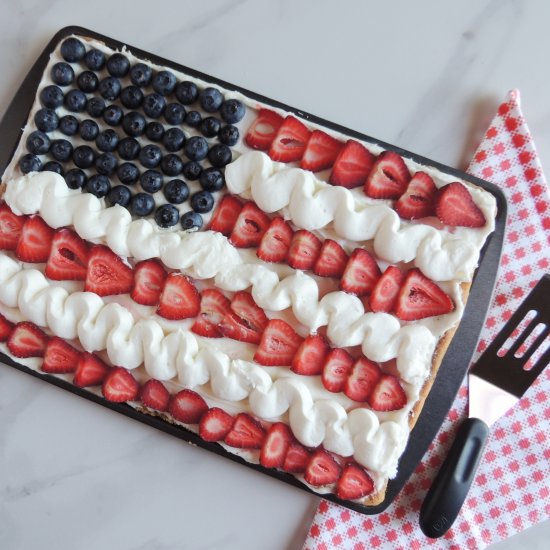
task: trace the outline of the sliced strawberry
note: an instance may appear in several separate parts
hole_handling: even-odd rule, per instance
[[[275,217],[271,221],[270,225],[262,238],[256,255],[262,260],[268,262],[284,262],[287,258],[293,234],[293,231],[289,224],[279,217]]]
[[[167,277],[164,287],[160,297],[157,313],[161,317],[172,320],[179,320],[192,317],[196,317],[200,311],[200,296],[197,290],[187,277],[179,273],[170,273]]]
[[[139,390],[139,384],[130,371],[122,367],[113,367],[108,373],[103,382],[102,387],[102,391],[103,395],[108,401],[120,403],[128,401],[133,401],[138,398]]]
[[[341,499],[346,500],[353,500],[361,498],[371,493],[374,489],[374,483],[372,479],[365,470],[358,465],[353,463],[347,463],[344,467],[336,488],[336,496]]]
[[[131,291],[131,297],[137,303],[143,305],[153,306],[159,303],[161,293],[164,286],[167,274],[161,263],[155,259],[149,259],[136,264],[134,271],[133,287]]]
[[[396,303],[400,288],[405,278],[405,274],[398,268],[394,266],[389,266],[380,278],[373,289],[369,301],[372,312],[384,312],[388,313],[393,311]]]
[[[230,313],[230,301],[218,289],[204,289],[201,295],[200,306],[200,313],[197,318],[191,329],[195,333],[201,336],[212,338],[222,337],[223,335],[219,327],[219,325],[226,314]]]
[[[232,427],[223,440],[228,445],[236,448],[261,449],[265,436],[265,432],[261,424],[246,413],[240,413],[236,417]]]
[[[0,342],[6,342],[8,339],[14,328],[14,324],[6,319],[5,317],[0,314]]]
[[[268,431],[262,446],[260,456],[260,464],[265,467],[270,468],[282,468],[284,464],[286,455],[290,444],[293,440],[292,434],[288,426],[280,421],[272,425]]]
[[[434,215],[435,211],[435,197],[437,189],[433,180],[429,175],[424,172],[416,172],[410,181],[404,194],[400,196],[395,205],[395,209],[399,216],[404,219],[412,220]]]
[[[22,261],[31,263],[46,262],[49,257],[52,242],[54,234],[54,230],[50,227],[39,216],[31,216],[26,219],[21,231],[21,234],[16,247],[15,252],[17,258]]]
[[[259,333],[263,332],[269,321],[262,308],[259,307],[255,302],[251,294],[245,291],[239,291],[234,295],[229,308],[241,319],[245,322],[245,324],[253,330]]]
[[[19,240],[25,220],[24,216],[15,215],[5,203],[1,203],[0,206],[0,250],[15,250]]]
[[[284,120],[271,144],[269,151],[269,155],[273,161],[288,162],[300,161],[305,151],[310,136],[310,132],[304,124],[294,117],[289,115]]]
[[[290,473],[304,473],[310,460],[310,452],[302,445],[298,441],[293,441],[289,444],[283,465],[283,470]]]
[[[188,424],[198,424],[208,409],[208,405],[200,395],[193,391],[188,389],[184,389],[171,397],[169,405],[169,412],[178,421]]]
[[[291,370],[297,374],[306,375],[318,375],[322,373],[325,360],[330,348],[325,338],[320,335],[309,335],[301,343],[292,361]]]
[[[319,130],[314,130],[311,135],[299,166],[303,169],[317,172],[331,167],[334,163],[338,155],[344,146],[344,144],[331,136]]]
[[[261,340],[254,356],[254,360],[260,364],[266,366],[289,366],[302,341],[302,339],[289,324],[282,320],[277,319],[270,320],[261,337]]]
[[[170,394],[166,387],[159,380],[153,379],[148,379],[140,390],[140,400],[145,406],[158,411],[167,411],[170,399]]]
[[[271,222],[270,218],[252,202],[248,202],[243,207],[237,219],[230,236],[230,240],[235,247],[244,248],[258,247]]]
[[[435,204],[435,209],[437,217],[445,224],[453,226],[460,226],[476,228],[482,227],[487,223],[484,214],[474,201],[467,188],[459,182],[454,182],[441,187],[436,195]]]
[[[307,483],[314,486],[320,486],[332,484],[336,482],[340,475],[340,467],[329,453],[322,449],[318,449],[311,457],[306,469],[304,478]]]
[[[230,414],[219,408],[215,407],[208,410],[202,417],[199,424],[199,435],[204,441],[214,442],[223,440],[227,435],[233,426],[234,418]]]
[[[306,230],[298,230],[294,235],[292,239],[288,255],[288,264],[295,269],[306,270],[312,270],[317,259],[320,253],[322,245],[321,241],[312,233]]]
[[[216,231],[228,236],[230,235],[237,221],[239,215],[242,209],[242,203],[234,196],[226,194],[220,202],[211,220],[209,228],[212,231]]]
[[[344,385],[344,392],[346,396],[355,401],[361,402],[365,402],[368,398],[382,374],[378,365],[364,357],[357,360],[353,366],[351,373]]]
[[[340,288],[346,292],[360,296],[368,294],[372,291],[381,275],[380,269],[373,256],[367,250],[360,248],[356,248],[351,255],[343,275],[340,281]]]
[[[62,339],[54,336],[47,343],[43,362],[41,370],[48,373],[54,373],[58,374],[75,372],[80,358],[80,352]]]
[[[105,296],[129,293],[132,289],[134,282],[134,277],[133,270],[121,260],[122,259],[107,247],[102,245],[93,245],[90,251],[85,286],[85,290],[96,294],[100,296]]]
[[[398,318],[405,321],[411,321],[429,317],[447,314],[454,310],[454,304],[452,300],[435,282],[423,275],[419,269],[415,268],[408,272],[399,292],[395,308],[395,311]]]
[[[248,131],[245,137],[245,141],[248,146],[254,149],[263,150],[268,150],[284,120],[282,116],[272,111],[265,109],[260,109],[258,113],[257,117]]]
[[[329,180],[331,184],[348,188],[353,188],[363,185],[374,163],[374,157],[363,145],[353,140],[349,140],[340,152],[335,160]]]
[[[384,199],[393,199],[398,198],[405,192],[411,176],[401,156],[392,151],[385,151],[377,159],[364,185],[364,193],[371,198]]]
[[[21,322],[16,324],[7,340],[7,347],[12,355],[19,358],[36,357],[43,357],[45,353],[48,337],[42,330],[32,323],[28,322]]]
[[[50,254],[46,265],[45,274],[49,279],[56,280],[85,280],[87,275],[88,255],[88,245],[74,231],[67,229],[56,230],[52,242]]]
[[[327,390],[336,393],[343,391],[345,385],[354,363],[353,357],[343,349],[335,348],[328,353],[323,366],[322,379],[323,384]]]
[[[106,364],[95,354],[85,352],[80,354],[79,360],[77,366],[73,380],[73,384],[79,387],[87,387],[102,384],[105,378],[111,369],[111,367]]]
[[[247,325],[246,322],[233,312],[226,314],[218,327],[223,336],[239,341],[255,344],[259,344],[262,336],[260,332],[258,332]]]
[[[318,275],[324,277],[336,277],[340,278],[344,272],[349,258],[343,248],[335,241],[331,239],[326,239],[323,243],[318,257],[313,267],[313,272]]]
[[[380,411],[389,411],[398,410],[405,406],[407,399],[406,393],[395,376],[387,374],[380,377],[368,399],[368,403],[373,410]]]

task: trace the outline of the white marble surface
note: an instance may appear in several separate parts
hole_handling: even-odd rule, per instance
[[[0,111],[4,110],[28,69],[52,35],[64,25],[79,24],[211,74],[450,165],[463,167],[499,100],[513,87],[521,89],[524,109],[546,170],[550,173],[550,103],[547,99],[550,3],[543,0],[465,0],[451,3],[438,0],[381,2],[277,1],[264,0],[143,2],[44,0],[0,0]],[[146,550],[223,548],[227,550],[300,548],[318,499],[229,462],[11,369],[0,365],[0,549],[5,550],[31,550],[36,548]],[[504,550],[526,545],[542,549],[550,534],[548,522],[495,547]]]

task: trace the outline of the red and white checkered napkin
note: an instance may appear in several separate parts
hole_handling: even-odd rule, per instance
[[[407,484],[388,510],[376,516],[365,516],[325,501],[320,503],[307,537],[304,550],[395,548],[418,549],[426,547],[450,549],[480,549],[514,534],[550,517],[550,372],[547,368],[517,405],[494,425],[475,481],[454,526],[440,539],[433,540],[425,537],[418,526],[418,514],[423,498],[446,454],[460,421],[467,413],[468,389],[464,383],[436,439]],[[494,300],[481,336],[477,354],[484,350],[522,300],[543,274],[550,271],[550,202],[547,186],[534,145],[521,112],[518,91],[513,90],[500,107],[469,167],[469,172],[499,185],[507,196],[509,211],[506,238]]]

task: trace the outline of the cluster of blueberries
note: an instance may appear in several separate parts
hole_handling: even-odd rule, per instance
[[[37,129],[28,136],[26,143],[27,153],[20,158],[19,164],[23,173],[44,170],[54,171],[64,176],[69,187],[75,189],[80,188],[106,200],[111,205],[118,204],[129,208],[133,215],[142,217],[152,214],[156,205],[152,194],[162,190],[168,203],[157,208],[154,215],[159,227],[170,227],[180,222],[184,229],[200,228],[203,222],[201,214],[211,211],[214,205],[213,192],[221,190],[225,184],[223,169],[232,159],[231,147],[239,140],[239,129],[235,126],[245,115],[245,106],[236,99],[225,99],[218,89],[209,86],[201,90],[191,81],[178,81],[173,73],[167,70],[155,72],[146,64],[138,63],[132,66],[125,55],[116,52],[108,58],[98,49],[87,50],[80,40],[70,37],[61,44],[61,55],[65,61],[54,64],[51,70],[52,85],[43,87],[39,95],[42,108],[35,113],[34,122]],[[79,135],[82,141],[95,143],[95,148],[89,145],[73,146],[69,139],[50,139],[49,134],[56,130],[69,137]],[[202,190],[191,195],[187,183],[182,179],[171,179],[164,185],[164,177],[175,178],[181,175],[187,181],[198,180]],[[73,115],[58,116],[56,109],[62,106],[71,113],[86,113],[90,117],[80,121]],[[176,206],[190,199],[191,211],[180,216]],[[180,127],[183,123],[203,135],[187,136]],[[76,75],[71,63],[83,62],[87,69]],[[197,101],[204,113],[220,116],[203,116],[200,111],[185,109]],[[132,193],[128,187],[139,182],[143,192]],[[109,74],[101,80],[95,72],[105,68]],[[119,79],[127,76],[132,84],[123,88]],[[63,163],[72,161],[75,167],[65,171]],[[102,129],[95,119],[101,119],[110,128]],[[44,154],[54,159],[43,164],[40,158]],[[111,179],[116,176],[122,185],[111,186]],[[201,163],[206,158],[211,166],[205,169]],[[121,128],[125,135],[121,136],[112,128]],[[166,128],[159,120],[161,116],[170,127]],[[217,142],[210,145],[206,138],[215,138]],[[154,91],[145,95],[143,89],[149,87]],[[61,87],[73,86],[65,94]],[[166,102],[174,94],[177,101]],[[144,146],[136,138],[149,141]],[[86,169],[95,170],[89,178]]]

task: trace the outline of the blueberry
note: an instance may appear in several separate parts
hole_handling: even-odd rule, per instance
[[[173,204],[180,204],[184,202],[188,199],[189,195],[189,189],[187,185],[183,180],[175,179],[168,182],[164,187],[163,192],[166,200]]]
[[[242,102],[235,99],[230,99],[223,102],[221,106],[219,111],[222,118],[226,123],[231,124],[235,124],[241,121],[245,115],[245,108]]]
[[[64,100],[64,104],[67,109],[72,112],[81,112],[85,110],[87,102],[87,97],[81,90],[71,89],[65,96]]]
[[[110,181],[108,177],[104,175],[97,175],[97,174],[90,177],[87,182],[85,186],[85,190],[99,198],[104,197],[110,191],[111,187]]]
[[[196,212],[201,213],[206,213],[212,210],[214,203],[214,199],[211,193],[207,191],[199,191],[191,196],[190,202],[192,209]]]
[[[214,117],[205,117],[201,122],[199,126],[200,132],[206,137],[212,137],[216,136],[219,132],[221,128],[221,121]]]
[[[64,177],[66,181],[67,186],[71,189],[78,189],[83,188],[87,181],[87,176],[81,169],[77,168],[73,168],[66,173]]]
[[[158,191],[162,188],[163,181],[163,177],[161,173],[155,170],[148,170],[141,174],[140,179],[140,183],[143,190],[149,193],[154,193]]]
[[[186,112],[184,107],[179,103],[171,103],[166,106],[164,113],[164,117],[167,123],[172,125],[177,126],[182,124],[185,118]]]
[[[181,129],[177,128],[169,128],[165,133],[163,137],[162,142],[165,147],[168,151],[173,152],[180,150],[183,146],[185,141],[185,135]]]
[[[60,175],[64,175],[64,170],[62,165],[59,162],[55,161],[49,161],[42,166],[42,171],[47,171],[56,173]]]
[[[64,134],[68,136],[73,136],[78,132],[79,126],[78,120],[72,115],[64,115],[59,121],[59,131]]]
[[[197,128],[200,124],[202,120],[202,117],[199,111],[189,111],[186,115],[185,119],[185,123],[189,126],[195,128]]]
[[[146,168],[155,168],[160,163],[162,156],[161,151],[159,147],[155,145],[150,144],[143,147],[140,152],[139,156],[139,160],[142,165]]]
[[[86,119],[80,123],[79,130],[80,135],[83,140],[87,141],[91,141],[95,140],[99,133],[99,126],[94,120],[90,119]]]
[[[187,231],[195,231],[200,229],[203,224],[203,220],[201,215],[195,212],[190,211],[182,215],[180,221],[182,228]]]
[[[154,200],[152,196],[146,193],[136,193],[132,198],[130,202],[130,209],[132,213],[136,216],[142,217],[151,214],[155,206]]]
[[[183,163],[180,157],[174,154],[168,154],[163,157],[160,165],[162,172],[168,176],[173,177],[179,175],[182,171],[183,167]]]
[[[168,95],[173,92],[177,82],[175,75],[171,72],[166,70],[162,70],[154,74],[152,81],[152,86],[155,91],[162,95]]]
[[[85,169],[90,167],[94,164],[95,158],[95,154],[94,150],[90,147],[86,145],[82,145],[75,148],[72,155],[73,161],[77,167]]]
[[[53,65],[50,73],[52,81],[56,84],[60,86],[66,86],[72,83],[74,79],[75,75],[73,68],[68,63],[62,62],[58,62]]]
[[[192,82],[188,81],[184,81],[177,84],[175,91],[175,95],[180,102],[185,105],[189,105],[196,101],[198,97],[199,93],[197,86]]]
[[[130,69],[130,79],[133,84],[139,87],[144,87],[149,85],[151,81],[152,75],[152,70],[149,66],[142,63],[138,63]]]
[[[132,85],[133,86],[128,86],[123,89],[120,95],[121,102],[126,108],[134,110],[139,108],[142,104],[144,95],[140,88]]]
[[[95,165],[96,169],[98,173],[103,175],[108,176],[112,175],[115,171],[117,167],[118,163],[116,156],[112,153],[103,153],[96,158]]]
[[[100,81],[98,88],[99,93],[105,100],[112,101],[116,100],[120,94],[121,90],[121,86],[120,81],[116,78],[111,76],[105,78]]]
[[[211,167],[203,170],[200,176],[200,184],[203,190],[211,192],[215,192],[220,190],[225,186],[225,181],[223,173],[217,168]]]
[[[164,204],[157,209],[154,216],[155,220],[159,227],[166,228],[171,227],[177,224],[179,220],[179,213],[178,209],[174,206],[170,204]]]
[[[207,156],[208,152],[208,144],[206,140],[202,137],[197,136],[193,136],[187,140],[184,150],[187,157],[191,160],[199,161],[203,159]]]
[[[55,160],[64,162],[68,160],[72,156],[73,148],[70,142],[64,139],[59,139],[52,141],[50,148],[50,153],[54,158]]]
[[[40,131],[47,132],[51,132],[58,128],[59,122],[58,116],[54,110],[46,108],[42,108],[36,112],[34,118],[34,122],[36,126]]]
[[[47,108],[54,109],[61,106],[64,98],[62,90],[58,86],[50,85],[43,88],[40,93],[40,101],[43,106]]]
[[[106,64],[107,70],[111,76],[116,77],[124,77],[129,71],[130,67],[130,63],[127,57],[120,53],[116,53],[109,57]]]
[[[99,80],[97,76],[94,72],[90,71],[84,71],[77,77],[77,84],[81,91],[88,93],[92,93],[96,91],[99,85]]]
[[[89,115],[95,118],[101,117],[106,107],[104,99],[100,97],[93,97],[87,100],[86,110]]]
[[[215,88],[211,87],[207,87],[200,93],[199,98],[200,104],[205,112],[212,113],[218,110],[222,104],[223,100],[223,96],[219,90]]]
[[[29,153],[22,156],[19,160],[19,166],[22,172],[22,173],[26,174],[30,172],[40,171],[42,164],[40,158],[37,156]]]
[[[95,49],[91,49],[85,54],[84,62],[88,69],[93,71],[97,71],[102,70],[105,64],[105,57],[104,53],[99,50]]]
[[[117,105],[108,105],[105,110],[103,114],[103,119],[108,125],[113,126],[118,126],[121,122],[124,114],[121,108]]]
[[[124,160],[133,160],[138,157],[140,149],[139,143],[136,139],[129,137],[121,139],[118,145],[118,153],[120,157]]]
[[[38,130],[31,133],[27,138],[26,143],[26,147],[30,154],[41,155],[47,153],[50,147],[50,139],[46,134]]]
[[[101,132],[96,139],[96,145],[98,149],[104,152],[111,152],[115,150],[118,144],[119,140],[119,136],[112,129],[108,129]]]
[[[164,128],[162,124],[153,120],[152,122],[148,123],[146,127],[145,134],[149,140],[157,142],[161,140],[164,134]]]
[[[132,185],[136,183],[139,177],[139,171],[136,165],[132,163],[127,162],[122,164],[118,166],[117,175],[118,179],[123,183],[127,185]]]
[[[123,119],[122,126],[127,135],[131,137],[136,137],[141,136],[144,132],[146,124],[146,120],[140,113],[135,111],[131,111],[125,115]]]
[[[232,161],[232,154],[231,150],[227,145],[221,144],[215,144],[208,152],[208,159],[212,166],[220,168],[225,166]]]
[[[144,97],[143,104],[143,110],[146,115],[151,118],[157,118],[161,116],[164,110],[166,105],[166,101],[164,97],[157,93],[152,93]]]
[[[63,41],[61,45],[60,51],[63,58],[64,59],[69,62],[73,62],[80,61],[85,56],[86,52],[85,46],[81,41],[74,37],[70,37]]]
[[[117,185],[110,190],[106,196],[106,201],[110,206],[119,205],[124,207],[128,206],[132,197],[132,193],[126,186],[122,185]]]
[[[233,125],[229,124],[222,127],[218,135],[219,140],[223,143],[228,146],[234,146],[238,142],[239,136],[239,131],[237,127]]]
[[[188,180],[193,181],[199,179],[202,172],[202,168],[199,162],[194,161],[190,161],[185,163],[182,169],[182,173],[184,177]]]

